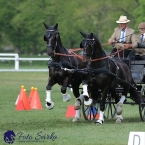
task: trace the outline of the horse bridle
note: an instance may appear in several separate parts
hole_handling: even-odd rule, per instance
[[[49,34],[48,36],[46,32],[46,36],[48,39],[52,37],[56,36],[56,40],[57,38],[57,34],[58,36],[59,32],[55,30],[47,30],[47,32],[54,32],[54,34],[53,35]],[[57,45],[57,40],[55,45],[50,44],[46,44],[47,47],[51,47],[55,48]],[[47,42],[48,42],[48,41],[47,40]]]
[[[89,43],[91,43],[86,45],[90,45],[92,50],[90,54],[84,53],[83,54],[83,55],[88,56],[90,57],[90,61],[91,61],[91,56],[93,55],[94,51],[94,47],[93,46],[95,42],[95,41],[94,37],[93,39],[88,39],[84,38],[85,41],[90,41],[89,42]],[[103,60],[103,63],[99,66],[98,67],[98,68],[103,66],[105,64],[105,60]],[[87,43],[87,42],[86,42],[86,43]]]
[[[91,57],[94,52],[94,48],[93,47],[95,40],[94,38],[93,39],[86,39],[85,37],[84,40],[87,41],[87,42],[85,42],[85,44],[86,46],[83,47],[86,47],[87,45],[91,46],[91,49],[92,49],[91,53],[89,54],[88,53],[85,53],[83,52],[83,55]],[[88,44],[86,44],[88,42]],[[88,41],[89,41],[89,42]]]
[[[48,39],[52,37],[56,37],[56,39],[58,39],[58,36],[56,36],[60,33],[58,31],[54,30],[47,30],[47,32],[50,32],[48,33],[50,34],[46,33],[47,40]],[[56,41],[55,45],[54,45],[50,43],[48,45],[48,40],[46,45],[48,49],[49,48],[52,47],[53,49],[53,53],[55,57],[55,52],[57,45],[57,41]],[[50,33],[52,32],[53,32],[55,33],[51,35]]]

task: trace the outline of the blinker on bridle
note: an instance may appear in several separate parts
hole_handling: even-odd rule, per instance
[[[45,35],[49,38],[50,38],[55,35],[55,37],[58,33],[59,35],[59,32],[55,30],[47,30],[47,32],[56,32],[51,36],[52,35],[47,36],[49,35]],[[56,42],[56,45],[55,46],[50,44],[46,44],[47,47],[51,47],[56,48],[57,44],[57,40]]]
[[[93,39],[89,39],[83,38],[85,41],[89,41],[90,43],[91,44],[87,44],[87,42],[85,42],[86,44],[85,48],[87,45],[91,45],[92,51],[92,53],[88,54],[86,53],[82,53],[87,56],[92,56],[93,53],[94,52],[92,47],[95,41],[94,37]],[[94,42],[91,42],[92,41]]]
[[[55,30],[48,30],[47,28],[47,32],[55,32],[51,35],[52,34],[47,35],[46,33],[46,37],[48,37],[48,39],[52,37],[53,36],[57,36],[55,35],[59,34],[59,32]],[[49,47],[55,48],[53,50],[53,56],[55,56],[55,52],[57,45],[57,41],[56,41],[55,45],[49,44],[48,45],[48,40],[46,45],[49,49]],[[57,37],[55,38],[57,39]]]

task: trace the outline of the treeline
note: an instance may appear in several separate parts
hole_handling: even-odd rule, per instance
[[[137,27],[140,22],[145,21],[144,12],[145,14],[145,1],[143,0],[89,0],[28,0],[0,0],[0,52],[4,52],[4,48],[13,48],[13,51],[22,54],[34,54],[46,52],[46,43],[42,40],[46,30],[43,25],[43,21],[44,22],[51,26],[58,23],[58,27],[63,45],[67,48],[77,48],[82,38],[79,32],[81,31],[87,33],[93,32],[97,35],[102,44],[107,43],[109,38],[113,32],[114,28],[118,26],[115,21],[119,19],[120,15],[126,15],[130,20],[129,26],[137,30]],[[112,46],[106,46],[105,49],[109,50]]]

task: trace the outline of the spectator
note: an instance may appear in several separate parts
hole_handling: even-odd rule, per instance
[[[138,46],[139,47],[135,48],[136,53],[135,54],[135,59],[138,60],[145,60],[145,22],[141,22],[138,26],[138,27],[140,34],[136,35],[137,40],[138,44]]]

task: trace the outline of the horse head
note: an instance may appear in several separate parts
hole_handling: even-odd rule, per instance
[[[53,26],[48,26],[47,24],[43,23],[46,29],[47,30],[45,35],[44,36],[44,41],[46,41],[47,45],[46,43],[47,47],[47,54],[52,57],[56,56],[55,55],[55,51],[57,46],[57,44],[59,37],[59,33],[57,29],[58,25],[58,23]]]
[[[94,50],[94,43],[95,39],[93,33],[86,34],[82,32],[80,32],[83,37],[83,39],[81,43],[80,44],[80,48],[83,48],[83,62],[86,64],[88,64],[90,61],[92,57]]]
[[[80,32],[83,37],[83,39],[80,45],[80,48],[83,48],[83,61],[85,64],[89,66],[90,64],[93,65],[97,66],[101,64],[102,63],[101,61],[103,60],[97,61],[93,61],[94,59],[98,59],[104,57],[106,55],[103,50],[101,46],[101,44],[97,37],[97,36],[92,33],[85,34],[85,33]]]

